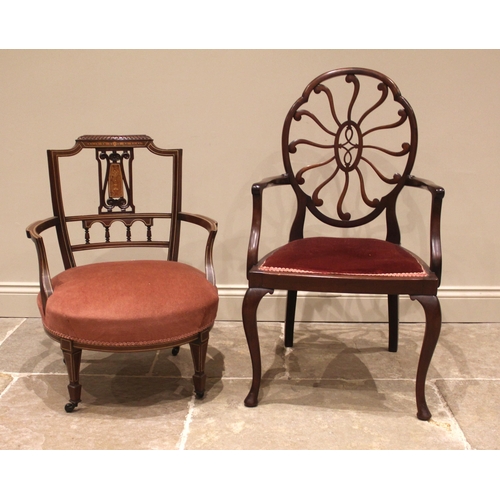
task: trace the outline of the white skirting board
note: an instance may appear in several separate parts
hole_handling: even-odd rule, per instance
[[[296,321],[333,322],[385,322],[387,318],[387,302],[385,296],[369,295],[327,294],[304,292],[298,292]],[[438,295],[440,300],[444,322],[480,322],[491,323],[500,322],[500,287],[448,287],[442,286]],[[39,314],[36,303],[36,297],[39,288],[37,283],[19,283],[5,282],[0,284],[0,317],[37,317]],[[241,321],[241,306],[246,289],[246,285],[218,285],[220,301],[217,319],[223,321]],[[258,311],[258,321],[283,321],[285,313],[286,292],[276,290],[273,295],[267,295],[262,299]],[[407,296],[400,296],[400,321],[405,322],[423,322],[424,318],[422,307],[416,302],[411,301]]]

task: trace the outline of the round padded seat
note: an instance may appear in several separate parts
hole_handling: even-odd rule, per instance
[[[40,296],[38,303],[45,329],[56,337],[71,340],[82,346],[104,350],[110,348],[138,349],[185,342],[189,338],[212,326],[215,320],[218,304],[218,292],[201,271],[180,262],[148,260],[98,263],[71,268],[52,278],[53,293],[47,300],[45,315],[42,310]]]

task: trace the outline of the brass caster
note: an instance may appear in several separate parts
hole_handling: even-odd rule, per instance
[[[74,409],[78,406],[78,403],[77,403],[70,402],[65,405],[65,411],[68,413],[72,413]]]

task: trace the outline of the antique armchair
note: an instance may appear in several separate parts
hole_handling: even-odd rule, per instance
[[[173,348],[173,355],[177,354],[180,345],[189,343],[195,370],[193,378],[195,394],[200,398],[204,396],[206,376],[204,370],[209,334],[217,314],[218,300],[212,257],[213,246],[218,224],[209,218],[181,211],[182,149],[159,149],[147,135],[126,136],[81,136],[71,149],[47,151],[53,212],[53,217],[31,224],[27,229],[27,236],[35,243],[39,262],[40,290],[38,304],[44,328],[48,336],[60,343],[69,378],[69,400],[64,409],[71,413],[82,399],[79,378],[82,349],[112,352],[133,352]],[[189,265],[178,262],[181,226],[184,222],[199,226],[209,232],[204,254],[205,273]],[[64,270],[51,278],[45,244],[41,232],[55,228]],[[75,254],[83,256],[82,251],[91,261],[78,266]],[[84,212],[72,213],[83,200],[86,206]],[[127,256],[115,255],[119,248],[128,248]],[[67,191],[76,185],[79,192],[68,197]],[[154,203],[160,211],[148,211]],[[135,203],[148,210],[139,212]]]
[[[440,333],[441,315],[437,293],[441,276],[440,214],[444,190],[435,184],[411,175],[417,148],[417,126],[414,112],[392,80],[378,72],[360,68],[345,68],[330,71],[315,78],[306,88],[287,114],[282,133],[282,152],[285,174],[264,179],[252,186],[253,212],[247,259],[248,288],[242,304],[243,322],[252,362],[253,380],[244,404],[249,407],[257,406],[261,377],[261,364],[257,322],[257,308],[262,298],[276,289],[287,290],[285,329],[285,346],[292,348],[297,291],[305,291],[388,295],[389,351],[397,351],[399,294],[407,294],[423,306],[426,320],[425,331],[416,377],[417,417],[422,420],[429,420],[431,416],[425,397],[425,382],[428,369]],[[401,234],[396,211],[398,196],[407,187],[424,188],[432,195],[430,226],[430,265],[401,245]],[[287,243],[259,259],[262,216],[262,199],[264,188],[283,185],[292,186],[298,203]],[[312,215],[317,227],[319,221],[327,225],[321,234],[304,236],[306,214]],[[383,215],[385,219],[383,234],[367,238],[367,225]]]

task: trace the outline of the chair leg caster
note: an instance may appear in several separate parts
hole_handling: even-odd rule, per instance
[[[72,413],[74,410],[78,405],[78,403],[70,402],[65,405],[65,411],[68,413]]]
[[[173,356],[177,356],[177,354],[178,354],[180,350],[180,346],[179,346],[172,348],[172,354]]]
[[[204,391],[195,391],[195,395],[196,399],[202,399],[204,396]]]

